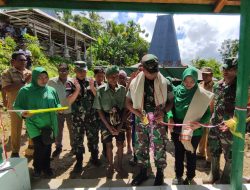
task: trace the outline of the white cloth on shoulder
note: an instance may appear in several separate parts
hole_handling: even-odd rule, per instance
[[[185,124],[189,122],[192,122],[199,121],[205,113],[212,100],[214,95],[213,93],[208,91],[203,88],[198,86],[198,87],[193,97],[186,114],[184,119],[183,122]],[[191,143],[191,141],[193,134],[193,130],[188,126],[183,126],[182,129],[181,136],[180,134],[180,139],[186,150],[189,151],[194,152],[194,149]]]
[[[131,82],[130,86],[129,86],[131,97],[133,103],[133,107],[134,109],[143,110],[144,100],[144,90],[145,74],[142,72],[140,72]],[[156,106],[163,104],[165,104],[167,100],[167,89],[168,83],[166,78],[159,72],[158,72],[157,76],[154,81],[154,98]]]

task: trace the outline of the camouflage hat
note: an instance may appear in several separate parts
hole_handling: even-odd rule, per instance
[[[231,57],[224,59],[224,61],[223,66],[222,64],[223,69],[230,69],[236,67],[237,68],[238,63],[238,59],[235,57]]]
[[[101,73],[105,74],[105,72],[104,68],[100,67],[95,67],[94,70],[94,75],[99,74],[97,73]]]
[[[155,73],[159,71],[159,63],[158,59],[155,55],[151,54],[147,54],[143,56],[141,60],[141,62],[143,66],[147,71],[151,73]]]
[[[82,70],[87,71],[88,70],[87,65],[85,61],[77,61],[73,62],[75,63],[75,67],[77,70],[84,71]]]
[[[115,65],[111,65],[113,66],[109,66],[106,70],[106,76],[108,76],[119,73],[119,67]]]
[[[211,68],[209,67],[203,67],[201,70],[202,73],[207,74],[212,74],[213,72]]]

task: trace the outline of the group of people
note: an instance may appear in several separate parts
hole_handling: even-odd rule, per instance
[[[75,155],[76,161],[73,172],[81,172],[83,168],[83,158],[85,149],[83,142],[85,133],[88,141],[88,149],[91,154],[90,162],[97,167],[101,164],[99,158],[99,131],[101,135],[103,154],[107,158],[106,173],[108,178],[112,177],[115,169],[121,177],[126,177],[126,172],[122,166],[124,143],[127,136],[127,150],[134,153],[133,161],[140,166],[140,171],[134,178],[131,185],[136,186],[147,180],[150,163],[150,147],[154,154],[154,162],[157,169],[154,186],[162,185],[164,180],[164,170],[167,165],[166,153],[168,144],[167,131],[170,131],[175,149],[174,155],[175,159],[175,177],[172,184],[192,184],[195,174],[197,157],[196,152],[199,145],[199,156],[206,157],[207,163],[211,164],[209,178],[203,181],[207,183],[230,183],[232,156],[232,148],[233,136],[224,121],[233,117],[236,97],[237,58],[226,58],[222,67],[223,79],[214,84],[211,68],[202,68],[203,82],[199,84],[197,70],[191,67],[186,68],[182,76],[181,84],[174,86],[171,79],[166,78],[159,72],[159,62],[157,57],[151,54],[147,54],[142,57],[140,68],[127,80],[127,74],[116,66],[110,66],[105,70],[99,67],[94,69],[94,78],[86,78],[88,68],[84,61],[77,61],[74,66],[75,78],[68,78],[69,70],[68,65],[63,63],[58,66],[58,77],[49,79],[48,73],[43,67],[37,67],[31,72],[25,68],[26,58],[22,52],[13,53],[11,62],[12,67],[4,72],[2,76],[2,85],[7,94],[8,109],[28,110],[69,106],[68,110],[57,112],[50,112],[35,114],[31,114],[27,111],[11,113],[11,129],[12,157],[19,157],[21,128],[24,119],[28,135],[34,145],[33,163],[34,169],[34,177],[40,177],[42,173],[53,177],[53,171],[50,166],[51,146],[55,139],[56,150],[51,154],[54,158],[62,152],[62,143],[64,122],[66,121],[70,135],[71,152]],[[117,149],[117,166],[114,167],[113,145],[112,140],[115,136]],[[220,176],[220,154],[224,152],[225,166]],[[185,179],[183,177],[185,156],[187,172]],[[209,129],[202,127],[201,124],[209,124],[215,126]],[[133,147],[131,147],[131,138]]]

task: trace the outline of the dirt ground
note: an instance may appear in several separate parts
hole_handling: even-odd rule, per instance
[[[84,143],[86,151],[84,155],[84,159],[83,172],[79,174],[72,172],[75,161],[75,157],[70,153],[69,134],[66,126],[65,126],[63,135],[63,150],[59,157],[53,158],[51,162],[53,168],[55,173],[52,179],[90,179],[105,178],[105,164],[106,164],[105,160],[101,154],[102,148],[101,142],[99,147],[100,153],[99,155],[102,163],[101,167],[95,167],[89,163],[90,154],[87,147],[87,141],[86,136]],[[173,142],[168,141],[167,150],[167,163],[168,165],[164,172],[166,178],[171,178],[171,179],[175,177],[174,166],[174,149]],[[124,154],[123,165],[125,169],[128,173],[128,179],[130,179],[139,171],[137,166],[132,167],[128,163],[132,156],[131,154],[126,154],[127,150],[125,146],[124,150]],[[208,176],[209,171],[204,168],[205,161],[201,160],[198,160],[197,163],[196,178],[204,179]],[[21,149],[20,153],[21,157],[24,157],[25,150],[27,147],[27,136],[23,128],[22,134],[22,138]],[[244,167],[243,176],[250,177],[250,158],[244,157]],[[152,158],[151,154],[151,162],[152,169],[150,177],[153,177],[156,170]],[[28,164],[31,176],[33,171],[32,168],[32,159],[28,159]],[[224,166],[224,159],[221,159],[221,171]],[[250,149],[250,137],[247,141],[247,145]],[[119,178],[116,172],[113,176],[114,179]],[[4,119],[6,123],[7,117],[5,114]],[[55,145],[53,145],[52,153],[55,148]],[[11,151],[8,151],[8,155],[10,156]],[[6,147],[9,149],[9,142]],[[114,148],[114,156],[116,150]],[[115,142],[112,143],[115,145]]]

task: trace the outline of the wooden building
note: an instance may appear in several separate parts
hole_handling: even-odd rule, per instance
[[[91,45],[95,39],[84,33],[68,25],[54,17],[38,9],[21,9],[17,10],[13,10],[7,11],[2,12],[3,15],[8,16],[10,24],[14,26],[17,30],[22,27],[27,27],[27,33],[38,37],[40,43],[43,47],[47,54],[51,56],[56,55],[64,56],[65,58],[69,58],[73,60],[82,60],[86,59],[86,56],[91,60],[91,55],[86,55],[86,50],[91,47]]]

